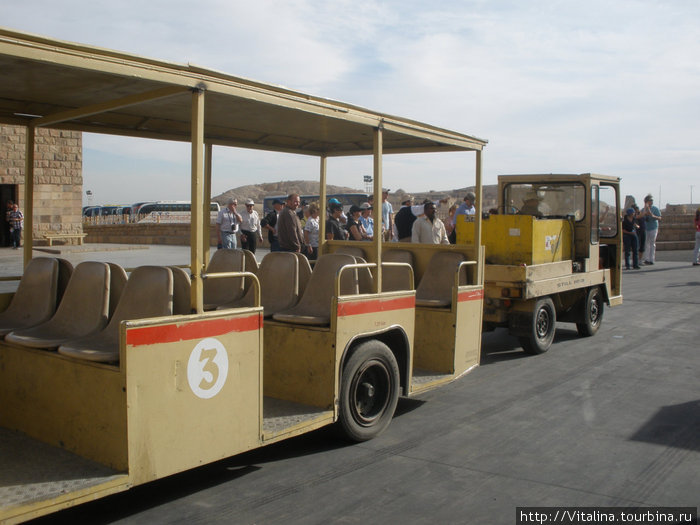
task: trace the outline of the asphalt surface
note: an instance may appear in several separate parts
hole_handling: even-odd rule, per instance
[[[503,329],[482,335],[482,365],[452,384],[414,398],[400,400],[396,415],[386,433],[363,444],[349,444],[337,439],[332,429],[324,429],[171,477],[41,519],[38,523],[233,523],[288,524],[365,523],[440,524],[444,523],[515,524],[517,506],[604,506],[609,507],[700,506],[700,350],[700,267],[690,266],[690,252],[660,252],[657,264],[623,274],[624,305],[606,311],[601,330],[592,338],[578,338],[574,325],[560,323],[552,350],[540,356],[525,356]],[[150,248],[139,255],[151,261],[153,255],[173,257],[174,252]],[[111,252],[109,259],[119,261],[119,252]]]

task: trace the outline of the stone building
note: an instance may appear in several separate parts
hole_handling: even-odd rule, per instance
[[[82,134],[78,132],[39,128],[36,133],[34,195],[34,214],[33,239],[41,240],[45,232],[82,233]],[[2,246],[7,246],[8,228],[5,211],[8,199],[18,202],[21,210],[25,212],[24,193],[25,153],[26,128],[22,126],[0,125],[0,206],[1,238]],[[28,234],[24,231],[23,238]]]

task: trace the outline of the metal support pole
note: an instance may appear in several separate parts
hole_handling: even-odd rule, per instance
[[[202,239],[203,245],[203,262],[206,267],[210,259],[210,242],[211,214],[210,210],[211,200],[212,158],[213,160],[213,147],[211,143],[205,144],[204,167],[203,211],[203,235]]]
[[[475,193],[476,197],[475,210],[475,236],[474,240],[475,250],[475,255],[477,260],[481,260],[483,251],[482,242],[482,212],[483,208],[482,173],[482,150],[476,150],[475,183]],[[478,269],[477,282],[483,285],[484,280],[483,269],[483,263],[477,266]]]
[[[382,186],[383,182],[382,171],[383,137],[383,127],[380,123],[380,126],[374,129],[373,138],[373,147],[374,207],[375,212],[374,225],[374,237],[373,241],[375,250],[377,267],[374,282],[374,292],[379,294],[382,290],[382,269],[381,265],[382,257],[382,244],[383,240],[382,229],[382,210],[383,206],[382,199]]]
[[[192,276],[191,297],[191,308],[197,313],[203,313],[203,282],[201,276],[203,268],[203,257],[202,242],[203,222],[202,203],[204,143],[204,91],[197,89],[192,95],[191,144],[192,148],[191,155],[191,220],[191,272]]]
[[[320,177],[319,198],[320,202],[319,221],[319,241],[318,254],[319,258],[325,251],[326,243],[326,230],[327,208],[326,190],[327,174],[327,157],[324,155],[320,157]]]
[[[25,156],[25,171],[24,204],[24,236],[23,261],[25,269],[33,257],[33,203],[34,181],[35,149],[35,136],[36,130],[33,125],[28,125],[26,129],[26,134],[25,145],[26,149]]]

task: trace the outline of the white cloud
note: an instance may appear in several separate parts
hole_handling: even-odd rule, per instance
[[[188,62],[423,121],[489,139],[484,158],[485,182],[495,182],[495,174],[507,172],[594,171],[623,176],[625,191],[642,194],[663,184],[662,192],[674,203],[689,199],[689,186],[698,178],[700,123],[700,4],[695,0],[550,1],[482,0],[421,2],[408,0],[363,1],[263,0],[252,2],[237,0],[94,2],[71,0],[59,3],[31,0],[2,7],[4,26],[178,62]],[[424,159],[386,158],[385,174],[391,185],[412,191],[462,186],[473,171],[473,159],[428,156]],[[238,174],[230,179],[230,187],[249,182],[245,175],[268,181],[288,172],[291,178],[315,178],[319,170],[313,161],[235,153],[220,153],[222,170]],[[187,147],[128,144],[125,155],[142,160],[162,159],[171,171],[174,163],[189,170]],[[88,157],[113,152],[111,139],[86,139],[86,169],[94,165]],[[363,163],[338,163],[338,179],[360,179]]]

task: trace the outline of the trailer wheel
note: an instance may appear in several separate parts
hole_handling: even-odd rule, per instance
[[[529,321],[529,334],[524,336],[519,337],[519,342],[526,353],[533,354],[540,354],[546,352],[550,347],[554,337],[556,325],[556,311],[552,299],[548,297],[537,299]]]
[[[353,441],[366,441],[380,434],[390,424],[397,404],[399,392],[399,369],[394,355],[386,345],[376,340],[371,340],[360,344],[344,366],[342,378],[339,407],[339,427],[345,437]]]
[[[600,287],[592,287],[587,290],[586,297],[582,303],[581,322],[576,323],[577,329],[580,336],[585,337],[593,336],[598,330],[603,320],[604,308],[604,298]]]

